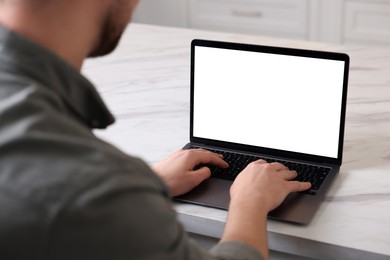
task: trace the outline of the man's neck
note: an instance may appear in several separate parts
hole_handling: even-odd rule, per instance
[[[0,23],[4,26],[20,34],[34,42],[50,50],[58,55],[76,68],[80,70],[84,60],[91,50],[95,38],[87,38],[90,34],[97,38],[99,25],[98,15],[92,15],[98,12],[95,1],[54,1],[53,4],[44,4],[40,5],[39,1],[35,4],[30,4],[23,2],[0,2]],[[91,3],[95,4],[95,7]],[[90,33],[96,31],[96,33]]]

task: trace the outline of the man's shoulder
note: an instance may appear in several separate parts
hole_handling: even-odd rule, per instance
[[[0,67],[0,164],[0,196],[8,202],[1,204],[12,207],[18,203],[25,206],[30,204],[30,211],[34,209],[49,216],[54,214],[70,199],[96,183],[114,178],[120,175],[124,175],[133,179],[134,184],[146,182],[151,185],[163,186],[159,180],[142,160],[128,156],[113,146],[95,137],[86,119],[90,115],[94,119],[89,113],[100,107],[97,113],[105,110],[92,88],[79,77],[73,83],[81,83],[69,90],[64,82],[52,80],[50,85],[46,85],[46,81],[14,68],[10,69],[4,65]],[[100,120],[105,121],[109,120],[107,113],[102,113]],[[80,88],[77,92],[76,87]]]

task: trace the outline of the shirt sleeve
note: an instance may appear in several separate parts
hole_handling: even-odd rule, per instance
[[[228,242],[217,245],[209,252],[205,252],[189,239],[181,224],[177,221],[176,214],[172,207],[170,198],[166,194],[165,188],[150,179],[147,174],[135,176],[120,175],[101,181],[84,191],[69,204],[57,218],[50,229],[48,259],[92,259],[96,260],[103,259],[110,259],[183,260],[245,259],[247,260],[262,259],[261,254],[248,245],[236,242]]]
[[[228,260],[233,259],[249,259],[263,259],[262,255],[255,249],[247,244],[240,242],[230,241],[228,242],[220,243],[211,249],[210,253],[215,256],[219,259],[224,259]]]

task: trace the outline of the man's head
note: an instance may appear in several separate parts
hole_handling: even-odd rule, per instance
[[[81,68],[84,59],[88,56],[92,57],[101,56],[109,53],[114,50],[120,39],[122,34],[130,20],[133,12],[139,0],[0,0],[0,24],[1,24],[19,33],[51,50],[71,63],[77,68]]]

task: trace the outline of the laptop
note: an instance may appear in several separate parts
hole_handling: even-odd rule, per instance
[[[300,224],[308,224],[324,199],[326,192],[339,172],[342,160],[349,63],[348,55],[339,53],[213,41],[196,39],[191,42],[191,84],[190,117],[190,142],[183,149],[201,148],[223,154],[230,167],[224,170],[208,165],[213,175],[191,191],[174,199],[181,201],[222,209],[228,209],[230,199],[229,189],[236,176],[253,160],[264,159],[269,162],[279,162],[298,172],[297,180],[312,182],[312,189],[304,192],[291,193],[279,207],[269,213],[268,218]]]

